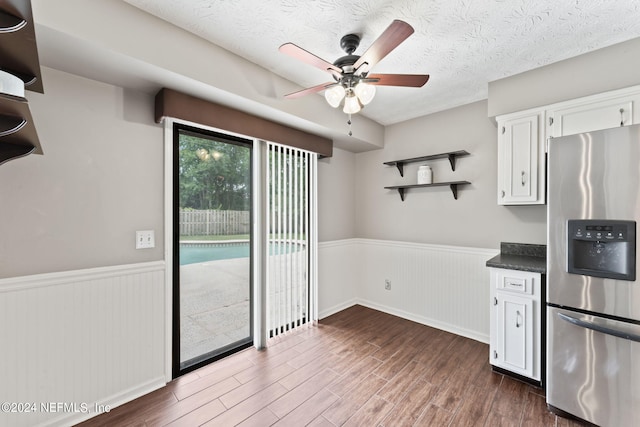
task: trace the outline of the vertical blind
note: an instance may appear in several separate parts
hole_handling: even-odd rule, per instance
[[[268,261],[266,267],[266,306],[267,336],[272,338],[317,320],[317,286],[315,261],[317,244],[315,207],[316,199],[316,177],[317,155],[316,153],[268,142],[267,159],[268,188],[267,195],[267,229]]]

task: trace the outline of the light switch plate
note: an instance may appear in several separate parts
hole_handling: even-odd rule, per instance
[[[140,249],[153,248],[155,247],[155,241],[154,230],[144,230],[140,231],[136,231],[136,249]]]

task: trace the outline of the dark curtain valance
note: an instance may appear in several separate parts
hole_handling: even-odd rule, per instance
[[[293,147],[318,153],[320,156],[331,157],[333,145],[330,139],[299,130],[221,105],[178,92],[164,87],[157,94],[155,98],[155,119],[158,124],[166,117],[176,118],[248,136],[286,145]]]

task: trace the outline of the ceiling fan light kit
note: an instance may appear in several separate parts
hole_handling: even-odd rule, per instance
[[[327,89],[326,89],[324,94],[326,100],[333,108],[337,108],[340,104],[345,96],[346,91],[342,85],[335,85]]]
[[[376,93],[376,89],[374,85],[361,81],[355,86],[354,91],[356,95],[362,104],[363,106],[369,104],[373,99]]]
[[[376,92],[376,85],[390,86],[421,87],[428,81],[430,75],[386,74],[367,75],[371,68],[375,65],[413,33],[414,29],[408,23],[395,19],[391,24],[373,43],[361,56],[353,55],[360,42],[360,36],[356,34],[348,34],[342,37],[339,45],[348,54],[339,58],[332,64],[291,43],[286,43],[280,46],[280,51],[306,63],[316,67],[331,74],[335,81],[321,84],[285,95],[286,99],[292,99],[325,90],[325,99],[332,107],[337,108],[342,104],[344,113],[351,115],[356,113],[373,100]]]
[[[360,103],[359,103],[358,99],[352,89],[350,88],[347,93],[344,99],[344,104],[343,111],[347,114],[353,114],[358,113],[361,109]]]

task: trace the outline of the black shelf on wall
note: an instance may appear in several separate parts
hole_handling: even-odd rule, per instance
[[[428,184],[415,184],[409,185],[395,186],[383,187],[386,189],[397,190],[399,193],[402,201],[404,201],[406,191],[411,188],[431,187],[442,186],[449,186],[452,192],[454,199],[458,200],[457,199],[457,190],[459,185],[466,185],[471,183],[467,181],[454,181],[450,182],[443,182]]]
[[[401,176],[404,176],[404,165],[408,163],[420,162],[444,158],[448,158],[451,166],[452,171],[455,171],[456,158],[469,155],[468,151],[462,150],[455,151],[449,152],[432,155],[417,157],[408,159],[397,160],[386,162],[384,162],[385,165],[396,166]]]
[[[40,93],[44,93],[35,32],[35,27],[30,0],[1,0],[0,5],[0,70],[21,80],[24,84],[24,89]],[[0,93],[0,164],[32,153],[37,154],[43,153],[29,108],[27,99],[17,91],[6,93],[3,89]]]
[[[404,165],[408,163],[421,162],[445,158],[449,160],[452,171],[455,171],[456,158],[469,155],[468,151],[462,150],[455,151],[418,157],[406,159],[384,162],[385,165],[392,166],[396,166],[401,176],[404,177]],[[457,201],[458,190],[458,186],[471,184],[467,181],[452,181],[448,182],[440,182],[428,184],[413,184],[383,187],[386,189],[397,190],[400,196],[402,201],[404,201],[407,190],[413,188],[433,187],[444,186],[449,186],[454,197]]]

